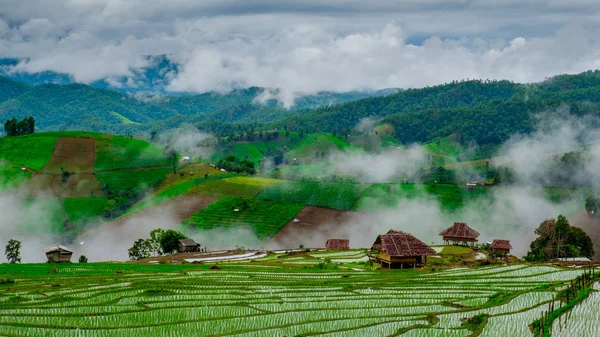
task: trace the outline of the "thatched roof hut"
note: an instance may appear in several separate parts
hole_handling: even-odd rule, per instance
[[[200,251],[200,244],[196,243],[193,239],[181,239],[179,240],[178,241],[178,245],[177,249],[179,253],[188,252],[195,252]]]
[[[452,226],[442,231],[439,235],[443,236],[443,240],[448,244],[451,240],[455,244],[460,242],[465,243],[472,242],[476,242],[478,237],[479,237],[480,233],[476,231],[471,228],[465,223],[459,222],[455,222]]]
[[[55,244],[43,250],[46,255],[48,262],[51,263],[70,262],[72,255],[74,252],[66,247],[58,244]]]
[[[350,243],[349,239],[328,239],[326,242],[326,249],[331,250],[349,250],[350,248],[349,241]]]
[[[398,266],[402,269],[405,264],[412,266],[420,265],[426,262],[426,256],[433,255],[437,253],[431,248],[411,234],[395,230],[390,230],[385,234],[379,235],[373,245],[373,249],[379,247],[379,259],[382,265],[387,264],[388,268]]]
[[[508,254],[512,248],[512,247],[509,240],[506,240],[494,239],[491,245],[491,248],[494,254]]]

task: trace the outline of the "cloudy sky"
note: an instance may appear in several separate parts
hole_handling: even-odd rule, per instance
[[[369,89],[422,87],[467,78],[508,79],[521,82],[538,81],[558,73],[575,73],[600,67],[600,0],[505,0],[501,1],[473,0],[307,0],[297,1],[275,0],[27,0],[0,0],[0,57],[28,58],[14,70],[25,72],[52,71],[69,74],[75,81],[88,83],[101,79],[135,77],[149,62],[144,56],[166,54],[171,61],[179,65],[181,71],[169,75],[167,90],[201,92],[214,90],[225,91],[234,86],[261,86],[279,88],[284,101],[292,100],[297,94],[326,90],[341,91]]]

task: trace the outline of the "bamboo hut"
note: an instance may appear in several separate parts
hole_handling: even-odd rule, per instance
[[[43,250],[46,255],[48,263],[70,262],[73,252],[73,251],[64,246],[57,244],[55,244]]]
[[[418,239],[411,234],[395,230],[390,230],[385,234],[379,235],[373,245],[372,249],[379,250],[379,260],[382,266],[387,266],[388,269],[394,268],[415,267],[426,263],[427,256],[437,254],[434,250]]]
[[[443,237],[445,244],[449,244],[451,242],[454,244],[462,243],[466,244],[470,243],[474,243],[478,241],[477,238],[479,237],[480,233],[476,231],[471,228],[465,223],[459,222],[455,222],[452,226],[446,229],[439,234]]]
[[[326,242],[326,249],[329,250],[350,250],[349,239],[328,239]]]
[[[509,240],[506,240],[494,239],[491,245],[492,252],[497,255],[505,255],[509,254],[512,247]]]

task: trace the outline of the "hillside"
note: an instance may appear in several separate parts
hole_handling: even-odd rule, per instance
[[[0,77],[0,119],[20,118],[31,115],[36,117],[38,130],[52,130],[73,129],[119,133],[133,133],[142,130],[160,130],[171,127],[177,127],[184,123],[247,122],[270,122],[290,115],[301,114],[303,110],[331,104],[345,102],[371,96],[381,95],[389,91],[340,93],[326,92],[300,97],[291,110],[284,109],[274,100],[269,100],[264,104],[256,103],[257,98],[265,92],[264,88],[255,87],[244,89],[238,89],[226,94],[210,93],[194,95],[160,96],[126,93],[79,84],[48,84],[30,85],[15,81],[5,77]]]

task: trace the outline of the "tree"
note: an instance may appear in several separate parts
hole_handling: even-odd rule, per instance
[[[24,134],[30,134],[34,133],[35,129],[35,119],[31,116],[27,117],[20,121],[16,121],[16,117],[6,121],[4,127],[5,131],[8,136],[16,136]]]
[[[5,250],[5,254],[7,259],[9,263],[20,263],[21,261],[20,250],[21,246],[21,242],[17,240],[11,239],[7,242],[7,244]]]
[[[83,255],[82,254],[79,258],[78,262],[81,263],[87,263],[88,261],[88,260],[87,256]]]
[[[150,239],[148,239],[148,245],[150,249],[150,253],[154,255],[158,255],[159,256],[163,254],[163,251],[161,245],[161,239],[165,231],[160,228],[159,228],[152,230],[150,233]]]
[[[161,246],[162,250],[165,254],[170,254],[177,250],[178,240],[187,238],[187,236],[180,232],[173,230],[166,230],[162,235],[160,241]]]
[[[593,245],[590,237],[584,231],[577,227],[572,227],[564,215],[560,215],[555,219],[548,219],[542,222],[534,232],[538,236],[530,245],[530,250],[525,257],[526,260],[531,261],[543,262],[562,257],[576,257],[580,256],[591,257],[594,255]]]
[[[173,149],[166,149],[164,153],[164,155],[171,164],[173,169],[173,174],[176,174],[177,172],[178,156],[177,152]]]
[[[598,214],[598,201],[594,196],[590,195],[586,197],[585,204],[585,209],[588,214],[593,216]]]
[[[148,244],[148,240],[146,239],[139,239],[134,242],[134,243],[132,247],[128,249],[129,258],[132,260],[139,260],[150,257],[151,248]]]

